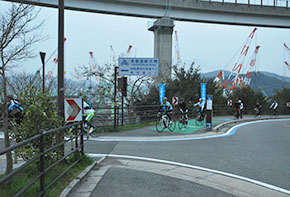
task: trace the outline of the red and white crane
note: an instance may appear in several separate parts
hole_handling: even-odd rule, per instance
[[[249,64],[248,63],[247,71],[245,77],[243,81],[242,87],[245,86],[249,86],[251,81],[252,75],[252,74],[255,70],[255,68],[257,60],[257,56],[260,46],[256,46],[256,48],[253,54]]]
[[[217,86],[222,87],[227,89],[232,90],[237,87],[241,87],[244,85],[242,85],[244,80],[243,77],[240,76],[242,69],[244,65],[245,60],[248,53],[257,28],[254,28],[254,29],[250,34],[242,46],[240,51],[239,54],[236,54],[233,67],[230,74],[229,75],[225,80],[224,75],[224,70],[221,70],[217,76],[215,80],[217,82]]]
[[[178,39],[177,30],[175,30],[175,62],[176,60],[175,64],[177,67],[178,69],[181,65],[181,61],[180,54],[179,43]]]

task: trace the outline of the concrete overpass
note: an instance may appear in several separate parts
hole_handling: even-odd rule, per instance
[[[196,0],[64,0],[65,4],[65,9],[99,13],[108,14],[129,16],[151,18],[159,18],[147,29],[154,32],[154,57],[159,57],[159,74],[158,83],[162,83],[171,76],[172,56],[172,33],[174,26],[174,20],[179,21],[187,21],[209,23],[235,25],[255,26],[281,28],[290,28],[290,10],[288,6],[288,0],[208,0],[204,1]],[[27,0],[23,2],[37,5],[58,8],[58,0]],[[18,2],[17,0],[7,0],[5,1]]]
[[[246,0],[247,5],[242,3],[243,0],[219,0],[219,2],[208,0],[209,1],[191,0],[65,0],[65,9],[76,10],[90,12],[140,17],[153,18],[160,18],[167,13],[171,19],[179,21],[189,21],[209,23],[229,24],[234,25],[260,26],[265,27],[290,28],[290,10],[288,6],[287,0],[270,0],[271,4],[266,6],[265,2],[269,3],[269,0]],[[38,5],[58,8],[58,0],[26,0],[26,2]],[[170,4],[170,10],[166,12],[167,2]],[[17,0],[4,0],[7,1],[13,1],[17,2]],[[225,1],[231,1],[234,3],[228,3]]]

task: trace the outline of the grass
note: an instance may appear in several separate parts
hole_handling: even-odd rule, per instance
[[[0,185],[0,197],[8,197],[13,196],[32,180],[38,173],[38,168],[36,164],[32,163],[17,174],[7,183]],[[80,162],[71,169],[60,179],[49,188],[45,193],[45,197],[52,197],[59,196],[68,184],[84,170],[84,169],[94,162],[92,159],[86,156],[81,156],[82,158]],[[45,174],[45,186],[46,186],[67,168],[71,164],[75,161],[75,156],[67,159],[68,164],[61,163],[53,168]],[[22,196],[26,197],[31,196],[36,196],[39,191],[39,181],[36,181]],[[5,175],[0,175],[2,177]]]
[[[125,131],[137,129],[142,128],[149,126],[152,126],[156,124],[156,122],[144,122],[137,124],[133,124],[121,126],[119,125],[117,128],[117,132],[121,131]],[[116,132],[113,126],[106,126],[105,128],[105,132]]]

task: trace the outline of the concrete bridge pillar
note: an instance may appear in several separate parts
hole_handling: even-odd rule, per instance
[[[158,58],[159,60],[159,75],[155,82],[158,83],[164,83],[169,79],[171,79],[172,67],[172,36],[174,25],[174,21],[168,17],[163,17],[161,18],[156,20],[148,29],[149,31],[153,31],[154,35],[154,58]]]

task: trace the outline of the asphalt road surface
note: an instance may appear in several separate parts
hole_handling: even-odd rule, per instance
[[[289,190],[290,188],[290,121],[279,121],[275,122],[268,122],[251,124],[240,128],[231,136],[212,139],[187,141],[165,142],[98,142],[90,141],[86,142],[86,147],[85,151],[88,153],[106,153],[126,155],[146,157],[167,160],[213,169],[238,175],[260,181]]]

